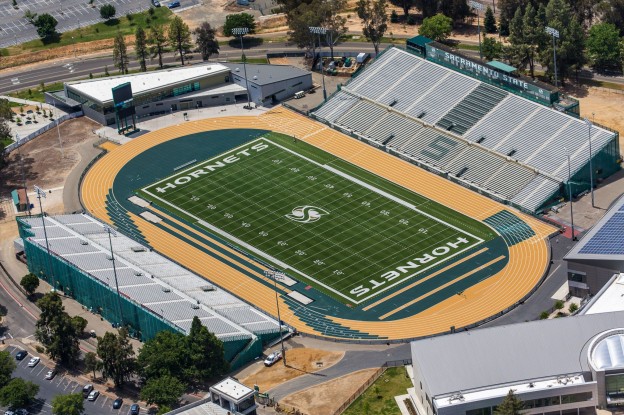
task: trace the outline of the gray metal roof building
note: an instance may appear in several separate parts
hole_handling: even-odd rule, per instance
[[[624,367],[624,360],[619,361],[617,356],[624,356],[624,346],[618,342],[624,325],[624,311],[536,321],[474,330],[411,342],[414,376],[414,389],[409,392],[420,414],[446,414],[489,415],[511,388],[525,402],[526,414],[547,413],[576,414],[591,410],[596,406],[608,406],[619,401],[619,382],[624,380],[620,373]]]

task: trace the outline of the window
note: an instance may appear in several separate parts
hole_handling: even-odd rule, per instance
[[[592,392],[583,392],[579,393],[566,395],[562,395],[561,398],[561,402],[562,404],[571,403],[582,402],[587,401],[592,399]]]
[[[480,408],[466,411],[466,415],[490,415],[492,414],[491,407],[483,407],[485,408]]]
[[[157,103],[154,105],[159,106],[163,106],[163,103]]]

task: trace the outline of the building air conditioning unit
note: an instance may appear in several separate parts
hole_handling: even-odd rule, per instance
[[[200,289],[205,292],[214,291],[216,291],[216,287],[213,285],[207,285],[200,287]]]
[[[172,290],[168,287],[162,287],[162,291],[166,293],[172,292],[170,291]]]
[[[144,274],[141,272],[137,271],[133,274],[136,276],[141,276]]]
[[[198,309],[201,307],[197,304],[192,304],[191,307],[193,309]]]
[[[85,245],[83,246],[89,245],[88,241],[84,240],[81,240],[81,245]]]
[[[145,247],[141,246],[136,246],[131,248],[131,250],[134,252],[144,252],[146,251]]]

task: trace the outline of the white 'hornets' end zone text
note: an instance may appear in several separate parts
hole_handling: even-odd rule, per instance
[[[200,176],[205,175],[219,168],[225,167],[227,165],[232,164],[240,160],[244,157],[248,157],[254,153],[260,152],[270,146],[264,142],[261,142],[250,147],[240,150],[217,161],[211,161],[205,164],[198,169],[178,177],[174,180],[168,182],[162,186],[156,187],[156,191],[160,193],[165,193],[170,189],[174,189],[178,186],[186,184],[197,178]]]
[[[360,285],[352,289],[349,293],[358,297],[378,288],[391,281],[413,270],[421,267],[421,265],[426,264],[440,257],[445,256],[455,250],[461,249],[460,244],[467,244],[471,241],[463,237],[457,237],[456,242],[448,242],[441,246],[432,249],[430,253],[425,254],[420,257],[414,258],[406,263],[405,265],[399,266],[393,270],[385,272],[380,276],[381,281],[379,281],[372,279],[368,281],[370,288],[364,285]]]

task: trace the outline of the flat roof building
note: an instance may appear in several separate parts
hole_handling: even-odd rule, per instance
[[[415,341],[411,344],[414,378],[414,388],[409,391],[412,402],[420,415],[491,415],[511,389],[525,405],[524,414],[578,415],[593,413],[596,406],[604,408],[624,404],[624,328],[624,312],[615,312],[577,316],[480,329]]]

